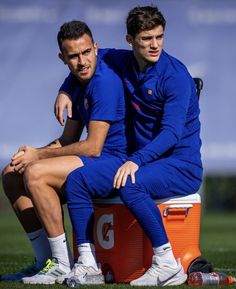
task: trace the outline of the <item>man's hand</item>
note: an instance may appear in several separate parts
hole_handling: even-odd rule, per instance
[[[131,181],[134,185],[135,181],[135,173],[139,168],[139,166],[133,162],[132,161],[128,161],[122,165],[118,170],[114,178],[113,188],[119,189],[122,185],[124,187],[126,184],[127,178],[130,174],[131,180]]]
[[[23,173],[26,167],[30,162],[35,161],[39,159],[37,149],[35,149],[29,146],[24,146],[20,147],[17,153],[13,155],[11,162],[11,164],[14,168],[15,171],[20,173],[21,174]]]
[[[66,108],[68,117],[72,117],[72,103],[69,97],[66,93],[60,92],[59,93],[56,98],[54,106],[54,113],[59,123],[63,126],[65,125],[65,121],[63,117],[64,111]]]

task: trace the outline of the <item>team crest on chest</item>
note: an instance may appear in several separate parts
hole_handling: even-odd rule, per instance
[[[87,111],[89,107],[88,99],[86,97],[84,100],[84,107]]]

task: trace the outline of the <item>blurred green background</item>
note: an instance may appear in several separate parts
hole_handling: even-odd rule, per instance
[[[222,212],[236,213],[236,176],[206,176],[203,183],[202,188],[202,194],[203,200],[202,200],[205,213],[211,213],[219,211]]]

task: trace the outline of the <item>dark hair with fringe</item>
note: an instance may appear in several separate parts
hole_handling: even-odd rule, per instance
[[[146,30],[150,30],[160,25],[165,29],[165,25],[166,23],[165,19],[162,14],[156,6],[144,6],[142,7],[138,6],[129,11],[128,16],[126,21],[127,33],[133,37],[134,37],[139,33],[142,31]]]
[[[75,20],[65,23],[61,26],[57,36],[57,39],[60,50],[62,51],[62,42],[67,39],[74,40],[75,40],[81,37],[85,34],[89,35],[92,41],[93,42],[94,42],[92,34],[90,29],[87,25],[87,24],[81,21],[77,20]]]

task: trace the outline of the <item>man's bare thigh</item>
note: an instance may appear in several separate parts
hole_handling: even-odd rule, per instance
[[[32,164],[35,170],[36,170],[36,174],[48,185],[51,186],[57,190],[60,190],[66,179],[69,173],[76,169],[76,168],[84,166],[83,165],[83,163],[81,159],[77,156],[61,156],[63,157],[58,157],[45,159],[37,161]]]

